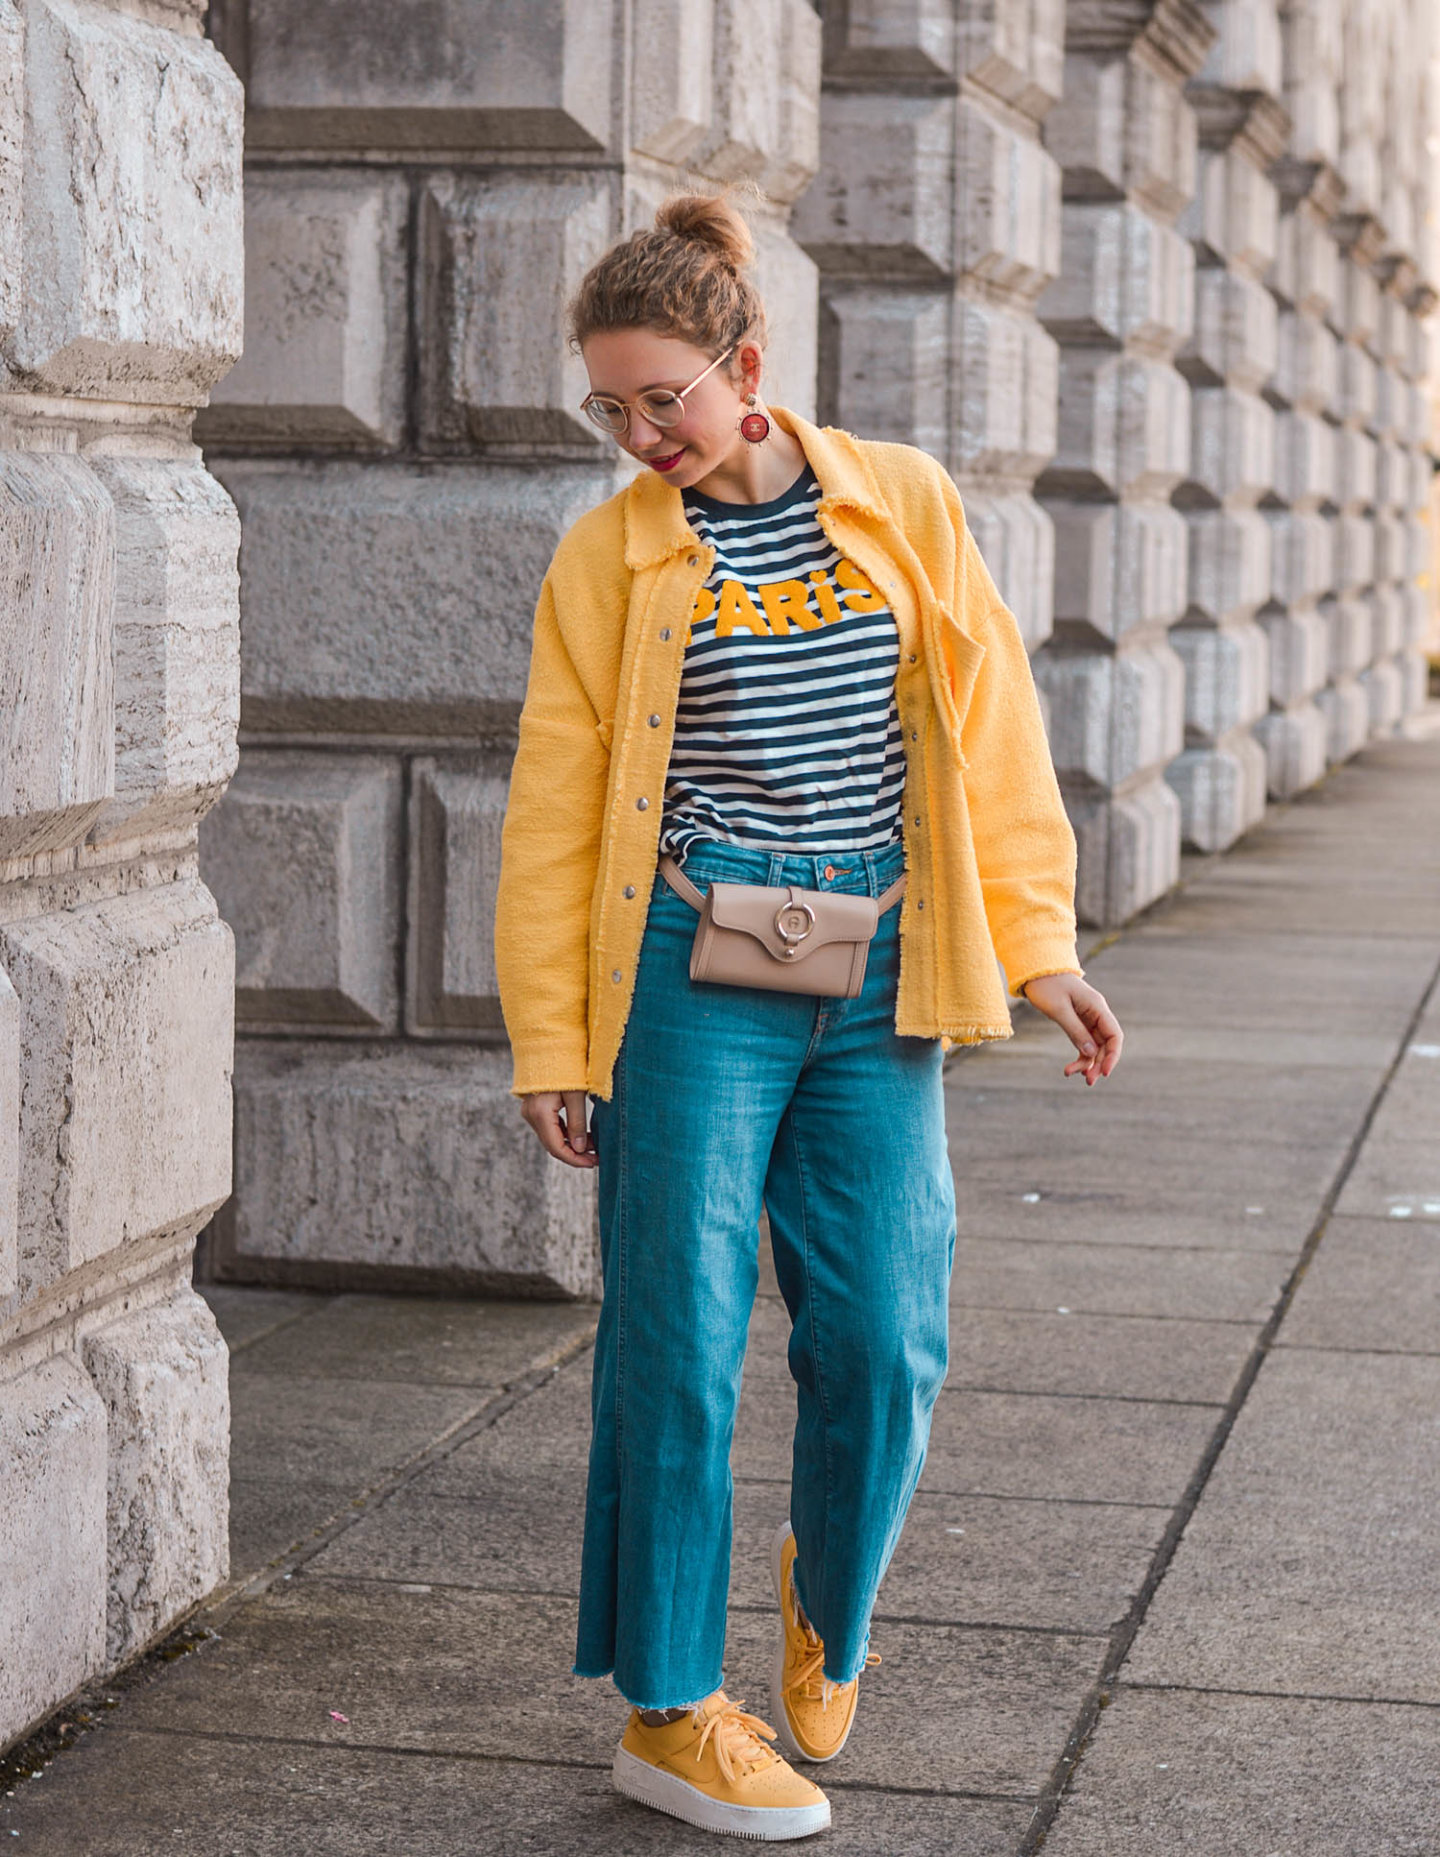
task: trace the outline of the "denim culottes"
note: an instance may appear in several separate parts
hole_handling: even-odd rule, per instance
[[[945,1140],[940,1041],[895,1035],[900,905],[880,917],[860,995],[851,1001],[690,981],[687,964],[698,916],[657,874],[610,1102],[592,1100],[592,1133],[597,1149],[603,1296],[594,1363],[593,1410],[575,1672],[612,1675],[624,1698],[643,1709],[688,1705],[721,1686],[732,1531],[731,1445],[758,1269],[757,1224],[767,1207],[779,1286],[792,1323],[787,1356],[795,1392],[790,1518],[798,1541],[797,1592],[825,1647],[825,1675],[848,1682],[864,1664],[872,1609],[924,1461],[932,1408],[946,1371],[948,1289],[955,1242],[955,1199]],[[680,861],[700,890],[715,879],[880,894],[903,870],[903,848],[815,856],[769,853],[701,840]]]

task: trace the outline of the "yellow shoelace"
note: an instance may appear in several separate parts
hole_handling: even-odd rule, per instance
[[[776,1731],[758,1717],[744,1712],[742,1700],[727,1700],[706,1720],[696,1750],[697,1761],[702,1757],[706,1744],[713,1738],[719,1770],[728,1783],[737,1778],[736,1761],[746,1773],[753,1767],[767,1765],[779,1757],[763,1743],[776,1739]]]
[[[792,1576],[790,1594],[792,1621],[795,1627],[804,1631],[809,1654],[783,1686],[787,1693],[798,1691],[809,1699],[819,1699],[826,1709],[831,1696],[838,1690],[850,1686],[837,1683],[823,1676],[824,1644],[801,1611]],[[879,1653],[867,1653],[864,1668],[874,1667],[882,1661]]]

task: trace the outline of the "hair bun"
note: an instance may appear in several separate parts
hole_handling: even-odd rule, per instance
[[[749,265],[754,256],[754,244],[750,229],[741,215],[723,195],[678,194],[664,201],[656,213],[655,224],[658,230],[709,247],[734,271],[739,272]]]

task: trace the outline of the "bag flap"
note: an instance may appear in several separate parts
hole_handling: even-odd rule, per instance
[[[803,892],[816,914],[813,928],[795,944],[795,955],[785,956],[786,943],[776,925],[777,914],[786,904],[790,889],[784,886],[760,886],[721,882],[711,884],[706,897],[708,918],[719,928],[742,931],[756,938],[776,959],[785,959],[788,964],[796,964],[818,948],[840,941],[867,941],[873,937],[879,919],[876,898],[867,895]]]

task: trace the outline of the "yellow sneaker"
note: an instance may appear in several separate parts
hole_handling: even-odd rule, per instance
[[[800,1611],[792,1574],[797,1545],[789,1521],[781,1524],[772,1544],[772,1578],[782,1617],[782,1637],[772,1676],[772,1706],[780,1742],[793,1757],[817,1762],[831,1760],[842,1750],[853,1725],[858,1697],[858,1676],[847,1683],[836,1683],[823,1676],[824,1643]],[[879,1655],[871,1652],[865,1661],[868,1668],[881,1662]]]
[[[634,1709],[611,1768],[614,1786],[627,1797],[705,1829],[768,1841],[798,1839],[823,1830],[831,1823],[827,1795],[797,1772],[767,1743],[775,1739],[775,1731],[758,1718],[744,1713],[740,1702],[728,1699],[723,1691],[716,1691],[679,1720],[661,1725],[648,1725]]]

